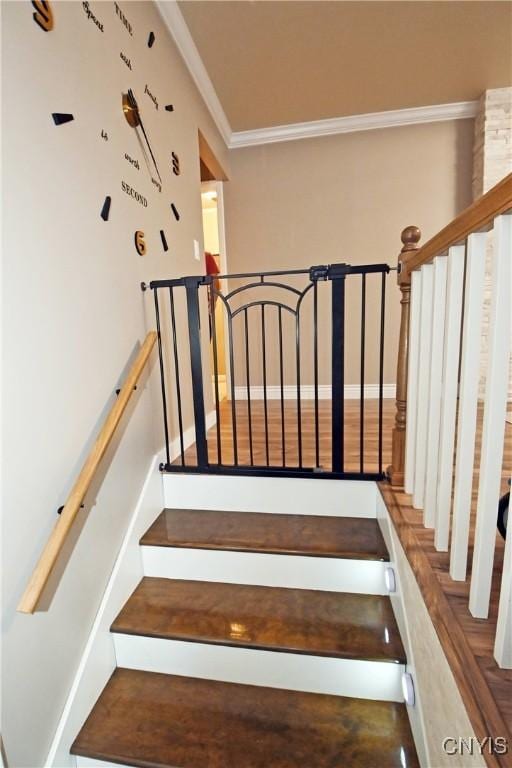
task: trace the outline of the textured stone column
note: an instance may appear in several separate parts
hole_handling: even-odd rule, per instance
[[[475,135],[473,155],[473,199],[476,200],[512,171],[512,87],[484,91],[481,97],[475,123]],[[493,238],[492,233],[488,241],[486,275],[481,348],[480,396],[483,397],[485,389],[485,373],[488,356],[488,334],[490,303],[490,275]],[[509,380],[509,399],[512,400],[512,362]]]

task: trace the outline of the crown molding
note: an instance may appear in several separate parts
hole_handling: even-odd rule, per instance
[[[313,121],[238,132],[232,132],[229,148],[239,148],[302,139],[387,128],[471,118],[476,116],[478,101],[461,102],[379,112]]]
[[[216,125],[228,148],[233,149],[287,141],[386,128],[470,118],[476,117],[478,101],[470,101],[385,111],[283,125],[259,129],[233,132],[220,101],[178,5],[177,0],[155,0],[157,8],[173,39]]]
[[[156,4],[160,14],[170,33],[213,119],[227,146],[231,145],[232,130],[215,90],[185,21],[176,0],[156,0]]]

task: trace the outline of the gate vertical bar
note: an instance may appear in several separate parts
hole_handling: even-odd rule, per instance
[[[166,394],[163,358],[163,354],[161,338],[161,333],[159,307],[158,296],[158,289],[154,288],[154,295],[155,311],[157,330],[159,360],[161,383],[162,400],[164,423],[164,431],[165,441],[166,459],[167,465],[170,465],[169,438],[167,409]]]
[[[222,464],[221,430],[220,417],[220,402],[218,376],[218,354],[215,309],[215,300],[214,285],[210,285],[210,306],[211,328],[211,337],[213,348],[214,380],[215,405],[216,417],[217,452],[217,460],[219,465]]]
[[[284,373],[283,350],[282,325],[282,307],[279,305],[278,312],[279,340],[280,374],[280,389],[281,411],[281,427],[282,449],[282,464],[284,468],[286,464],[285,414],[284,409]]]
[[[196,444],[197,460],[199,468],[206,468],[208,464],[208,455],[204,403],[204,394],[201,349],[200,328],[199,287],[202,278],[188,277],[184,279],[186,291],[191,367]]]
[[[265,305],[261,304],[261,322],[262,344],[262,357],[263,379],[264,412],[265,439],[266,461],[267,466],[269,466],[269,444],[268,421],[267,383],[266,358],[266,336],[265,313]]]
[[[251,402],[250,379],[250,368],[249,345],[248,314],[247,308],[244,308],[244,315],[245,345],[246,369],[246,382],[247,404],[248,417],[249,439],[250,462],[252,466],[254,464],[253,457],[252,421]]]
[[[344,355],[345,351],[344,328],[345,304],[345,274],[332,276],[332,426],[332,472],[344,472]]]
[[[364,392],[365,370],[365,329],[366,307],[366,273],[361,274],[362,281],[361,286],[361,341],[360,364],[360,472],[364,473]]]
[[[176,325],[173,287],[169,287],[169,292],[171,315],[171,322],[173,338],[173,348],[175,369],[177,402],[179,431],[180,449],[182,465],[185,466],[186,462],[185,460],[184,439],[183,429],[182,406],[181,396],[180,373]]]
[[[379,364],[379,393],[378,442],[378,454],[379,474],[382,474],[383,468],[383,383],[384,367],[385,315],[386,279],[386,273],[382,271],[381,284],[381,303],[380,326],[380,341]]]
[[[315,422],[315,465],[318,469],[320,466],[319,424],[319,412],[318,389],[318,310],[318,293],[317,291],[318,285],[316,280],[313,285],[314,297],[314,355],[314,400]]]

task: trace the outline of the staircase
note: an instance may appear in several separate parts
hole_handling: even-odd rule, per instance
[[[124,765],[157,768],[293,768],[411,768],[419,764],[400,687],[406,657],[383,578],[388,555],[376,518],[202,510],[165,509],[140,540],[145,575],[110,627],[118,665],[71,747],[79,766]]]

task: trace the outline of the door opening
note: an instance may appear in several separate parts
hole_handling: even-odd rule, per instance
[[[204,261],[205,273],[214,277],[214,286],[216,290],[222,290],[222,282],[215,277],[217,275],[226,273],[225,252],[223,245],[223,229],[222,182],[214,181],[201,182],[201,192],[204,250]],[[215,326],[217,330],[217,383],[220,400],[225,400],[227,391],[224,314],[214,292],[210,291],[209,303],[210,309],[210,356],[211,370],[214,371],[213,360],[212,319],[211,314],[215,312]],[[212,387],[215,391],[215,377],[212,373]]]

